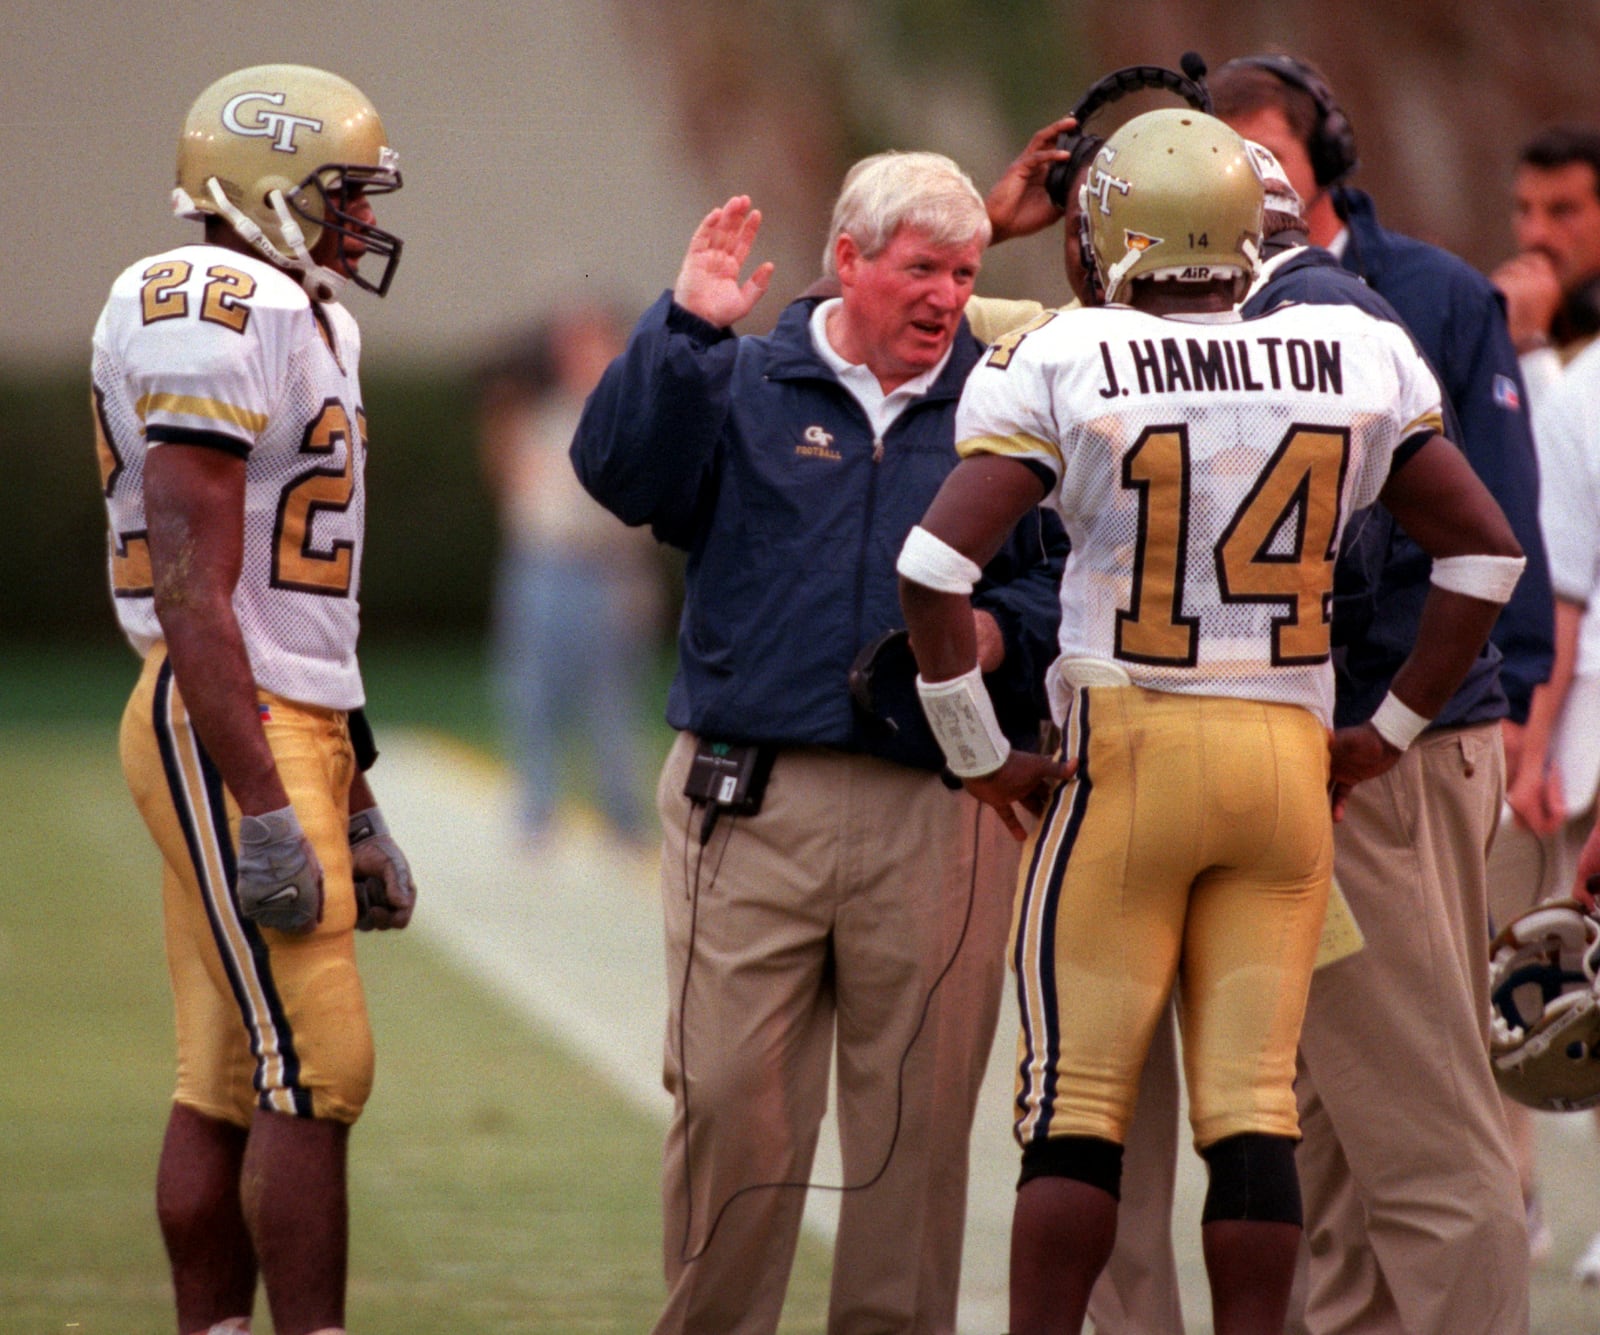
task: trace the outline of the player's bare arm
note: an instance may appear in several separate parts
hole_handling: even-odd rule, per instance
[[[172,667],[195,730],[241,810],[236,891],[244,915],[264,925],[288,932],[309,932],[322,919],[322,868],[294,813],[258,718],[255,681],[231,600],[242,567],[245,461],[224,451],[198,446],[168,445],[149,451],[144,481],[155,607]]]
[[[289,801],[258,719],[255,682],[231,601],[242,568],[245,460],[217,449],[168,444],[150,451],[145,468],[145,490],[155,605],[172,666],[196,730],[244,815],[253,815],[285,807]]]
[[[767,291],[775,266],[771,261],[759,264],[746,281],[738,278],[748,260],[761,224],[761,212],[752,208],[749,196],[735,196],[705,217],[695,231],[674,286],[674,300],[685,309],[712,324],[723,327],[730,326],[748,314]]]
[[[1044,483],[1025,465],[995,456],[980,455],[962,462],[945,481],[919,526],[978,569],[993,557],[1016,522],[1043,499]],[[980,665],[979,644],[969,594],[943,591],[902,575],[899,585],[902,605],[922,681],[933,684],[956,680]],[[1027,834],[1014,808],[1019,804],[1037,816],[1053,784],[1071,776],[1076,764],[1036,754],[1010,749],[993,772],[962,777],[971,794],[995,809],[1013,836],[1022,840]]]
[[[1437,562],[1454,558],[1486,557],[1518,563],[1523,553],[1500,507],[1456,447],[1441,436],[1434,436],[1390,476],[1379,497],[1409,535]],[[1430,720],[1440,712],[1480,652],[1505,599],[1471,595],[1440,586],[1437,564],[1434,583],[1430,584],[1414,648],[1391,682],[1391,696],[1420,721]],[[1338,731],[1333,742],[1333,776],[1336,808],[1350,785],[1381,774],[1397,762],[1402,751],[1371,722]]]

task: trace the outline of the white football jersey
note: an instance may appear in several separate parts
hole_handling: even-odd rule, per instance
[[[1056,312],[997,342],[967,381],[956,421],[960,454],[996,453],[1041,465],[1055,481],[1047,501],[1059,510],[1072,543],[1062,583],[1061,655],[1116,661],[1141,687],[1299,704],[1331,723],[1333,688],[1329,628],[1334,567],[1345,520],[1378,497],[1398,448],[1442,429],[1441,397],[1436,381],[1402,329],[1347,306],[1288,306],[1252,320],[1158,318],[1123,306]],[[1049,688],[1058,723],[1069,692],[1054,670]]]
[[[356,656],[359,581],[364,525],[365,425],[358,379],[359,333],[354,319],[337,303],[323,304],[324,326],[298,282],[264,262],[229,249],[195,244],[142,260],[119,275],[97,325],[93,343],[92,384],[97,450],[109,519],[109,579],[122,630],[136,650],[144,655],[163,636],[154,612],[143,490],[146,451],[175,445],[223,449],[246,459],[242,570],[233,603],[257,684],[289,699],[343,710],[362,705],[363,691]]]

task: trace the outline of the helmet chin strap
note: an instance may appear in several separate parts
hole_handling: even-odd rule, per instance
[[[1143,252],[1130,248],[1125,253],[1122,259],[1112,265],[1106,277],[1104,298],[1107,303],[1113,303],[1121,292],[1126,275],[1142,256]]]
[[[300,263],[301,285],[313,299],[324,302],[337,300],[347,283],[345,276],[315,262],[305,244],[303,231],[291,212],[281,191],[275,190],[268,194],[268,200],[279,220],[284,237]]]
[[[267,198],[280,222],[284,238],[294,253],[292,257],[283,254],[257,224],[229,200],[216,177],[209,177],[206,183],[208,193],[220,213],[238,235],[275,266],[287,268],[298,275],[301,285],[315,301],[335,301],[347,282],[344,276],[316,263],[306,247],[302,230],[289,209],[281,191],[273,190]]]

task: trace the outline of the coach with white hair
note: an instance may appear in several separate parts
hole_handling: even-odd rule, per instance
[[[843,1180],[828,1328],[944,1332],[955,1329],[971,1119],[997,1022],[1018,846],[993,812],[941,777],[942,760],[915,702],[893,567],[906,535],[955,465],[954,413],[965,378],[984,352],[963,316],[990,232],[983,200],[954,162],[933,153],[882,153],[856,164],[844,181],[823,260],[841,296],[795,300],[766,337],[731,332],[766,292],[773,266],[761,263],[741,282],[761,218],[742,195],[710,213],[695,232],[674,287],[645,314],[589,402],[571,451],[582,482],[611,511],[687,552],[685,600],[667,719],[680,733],[659,781],[669,1009],[664,1078],[675,1102],[664,1165],[666,1308],[657,1331],[769,1332],[777,1328],[836,1051]],[[979,585],[975,621],[990,686],[1015,745],[1036,747],[1044,666],[1053,658],[1063,535],[1037,511],[1022,521]]]

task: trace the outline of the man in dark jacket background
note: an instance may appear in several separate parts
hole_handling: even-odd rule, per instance
[[[657,1331],[774,1331],[788,1280],[836,1047],[843,1176],[829,1327],[935,1331],[955,1328],[971,1120],[998,1017],[1017,848],[993,812],[945,782],[907,681],[897,683],[910,709],[877,717],[849,687],[863,650],[902,625],[894,564],[905,537],[954,465],[954,413],[963,382],[983,350],[962,317],[991,231],[982,199],[956,165],[938,155],[886,153],[864,160],[845,178],[823,262],[842,296],[793,302],[767,337],[732,334],[768,287],[770,263],[741,280],[761,219],[743,196],[710,213],[695,233],[674,289],[648,310],[589,402],[572,450],[583,483],[610,510],[688,552],[677,672],[667,718],[680,732],[659,782],[669,988],[666,1082],[675,1099],[664,1164],[666,1307]],[[1036,749],[1044,670],[1054,656],[1064,536],[1041,511],[1024,519],[979,586],[975,621],[989,683],[1014,744]]]

